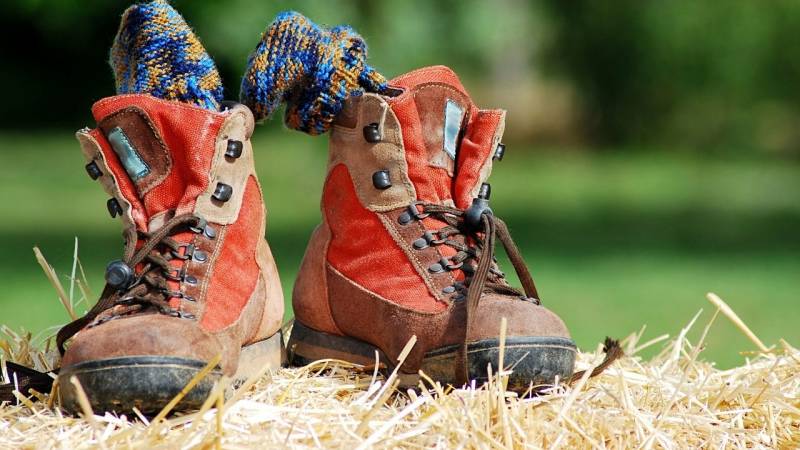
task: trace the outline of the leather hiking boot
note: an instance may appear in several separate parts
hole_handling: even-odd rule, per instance
[[[504,127],[505,111],[476,108],[455,74],[444,66],[418,70],[394,79],[381,95],[369,93],[349,98],[331,130],[329,166],[321,201],[323,221],[312,234],[293,292],[295,322],[288,345],[290,362],[299,366],[322,358],[336,358],[366,365],[375,364],[376,352],[389,369],[398,365],[398,357],[413,335],[418,339],[399,370],[404,385],[416,384],[419,369],[440,382],[457,385],[471,381],[486,382],[488,364],[498,373],[501,318],[507,318],[503,365],[513,370],[508,388],[519,391],[565,379],[572,375],[576,348],[560,317],[541,306],[533,281],[503,222],[489,208],[490,185],[486,184],[494,160],[503,159],[504,146],[500,142]],[[494,261],[493,253],[496,240],[503,244],[525,290],[510,287]]]
[[[109,263],[105,276],[107,284],[97,304],[84,317],[64,327],[57,336],[60,350],[66,346],[59,377],[61,404],[69,411],[80,411],[76,389],[70,379],[76,376],[95,411],[129,411],[134,407],[147,414],[161,410],[206,364],[221,356],[219,364],[177,405],[178,411],[199,408],[216,381],[224,375],[239,381],[267,366],[280,367],[284,350],[280,330],[284,307],[282,291],[272,253],[265,239],[266,213],[254,167],[250,140],[254,124],[252,112],[244,105],[233,105],[218,112],[146,95],[121,95],[100,100],[92,108],[98,127],[77,132],[89,176],[99,182],[111,197],[106,204],[112,217],[120,217],[124,225],[125,248],[122,259]]]

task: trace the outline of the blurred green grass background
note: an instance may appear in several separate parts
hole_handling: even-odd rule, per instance
[[[546,305],[564,317],[580,346],[591,350],[606,335],[621,337],[647,324],[646,338],[677,331],[700,309],[713,310],[703,297],[708,290],[720,294],[768,344],[782,337],[798,343],[800,264],[796,234],[800,226],[800,179],[797,167],[776,161],[710,158],[694,153],[655,151],[589,153],[579,149],[509,148],[506,159],[496,164],[492,178],[494,211],[507,221],[534,274]],[[86,176],[78,146],[69,132],[0,134],[0,146],[15,151],[0,153],[0,167],[10,168],[3,175],[3,199],[0,209],[3,256],[0,260],[0,323],[37,332],[66,322],[67,316],[33,256],[32,247],[38,245],[68,287],[75,236],[79,241],[80,258],[95,294],[102,289],[103,267],[121,253],[120,224],[107,215],[103,190]],[[268,238],[274,250],[287,299],[309,235],[319,219],[318,202],[326,165],[326,139],[266,130],[254,136],[257,166],[269,211]],[[738,351],[754,348],[732,325],[722,319],[710,334],[706,356],[726,367],[743,361]]]

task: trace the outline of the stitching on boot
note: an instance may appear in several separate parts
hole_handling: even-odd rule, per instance
[[[207,309],[208,303],[207,294],[211,278],[214,273],[212,269],[216,267],[217,260],[224,246],[224,243],[227,232],[227,226],[220,226],[216,240],[216,246],[210,258],[215,264],[208,264],[211,266],[207,272],[207,276],[203,278],[203,281],[200,287],[198,301],[202,301],[198,316],[198,321],[201,325]]]
[[[412,263],[417,273],[423,280],[431,295],[439,301],[446,304],[451,304],[450,300],[443,296],[441,290],[435,286],[435,282],[428,272],[423,266],[423,264],[415,254],[411,250],[408,246],[408,244],[394,227],[393,221],[382,214],[377,214],[384,226],[397,244],[403,251]],[[456,281],[452,278],[452,274],[447,274],[451,278],[451,282]]]

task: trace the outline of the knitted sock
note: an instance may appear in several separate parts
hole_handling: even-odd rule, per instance
[[[110,63],[114,72],[118,94],[149,94],[159,98],[193,104],[208,109],[217,110],[223,98],[222,82],[213,61],[181,15],[164,0],[156,0],[148,3],[133,5],[125,11],[111,50]]]
[[[240,101],[252,109],[257,120],[261,120],[271,115],[283,101],[287,102],[285,121],[288,127],[316,135],[323,133],[329,129],[336,115],[341,111],[345,99],[351,95],[359,95],[365,91],[378,92],[386,88],[386,79],[366,63],[367,48],[363,39],[351,27],[341,26],[325,30],[297,12],[285,12],[279,14],[263,35],[261,40],[249,59],[247,70],[242,82]]]

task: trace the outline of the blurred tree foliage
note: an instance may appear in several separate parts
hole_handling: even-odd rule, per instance
[[[800,2],[789,0],[754,2],[748,0],[708,1],[658,1],[620,0],[612,2],[589,0],[568,1],[547,0],[544,9],[554,31],[544,58],[554,73],[572,80],[582,99],[583,124],[594,142],[612,144],[622,142],[664,142],[700,148],[740,147],[761,149],[800,156],[800,92],[796,84],[800,79],[800,41],[796,38],[800,25]]]
[[[218,63],[230,98],[238,96],[238,80],[248,55],[271,18],[280,10],[297,9],[321,24],[350,23],[363,34],[369,44],[372,63],[390,76],[424,65],[447,64],[461,74],[480,101],[497,88],[522,92],[529,88],[540,91],[538,96],[509,95],[501,99],[512,113],[533,107],[563,115],[569,126],[558,130],[566,142],[578,139],[601,148],[637,146],[667,146],[703,150],[755,151],[800,157],[800,93],[793,83],[800,78],[800,43],[795,35],[800,26],[800,2],[789,0],[754,2],[747,0],[695,1],[505,0],[376,1],[274,0],[174,0]],[[113,80],[106,61],[118,18],[129,2],[101,0],[6,0],[0,4],[0,78],[6,97],[0,128],[78,126],[92,121],[86,110],[90,100],[112,94]],[[556,110],[551,86],[567,86],[572,108]]]

